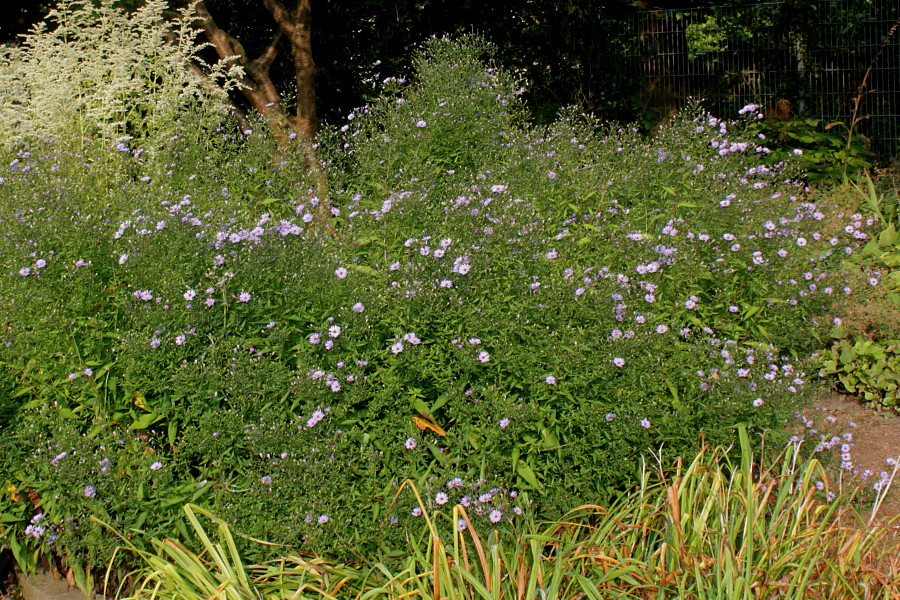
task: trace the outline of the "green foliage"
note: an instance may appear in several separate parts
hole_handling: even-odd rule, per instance
[[[826,182],[832,180],[841,180],[845,177],[872,168],[876,157],[867,147],[868,140],[860,135],[850,135],[844,123],[829,123],[824,120],[815,118],[795,118],[781,121],[772,119],[756,121],[750,128],[750,132],[763,136],[767,145],[772,151],[768,158],[773,162],[790,159],[796,156],[797,165],[802,168],[810,182]]]
[[[637,480],[639,458],[664,446],[673,454],[695,456],[702,442],[731,443],[738,425],[775,435],[809,392],[806,357],[817,348],[834,299],[847,284],[840,247],[856,253],[866,242],[843,229],[855,219],[807,195],[791,165],[768,167],[742,125],[702,115],[682,115],[651,140],[568,111],[546,129],[522,125],[513,78],[481,59],[490,48],[473,38],[430,41],[417,60],[416,79],[323,133],[320,150],[330,181],[327,199],[299,175],[301,157],[273,155],[273,141],[251,129],[198,138],[187,123],[165,146],[137,155],[104,144],[48,139],[9,151],[0,183],[3,222],[0,381],[18,402],[7,426],[18,450],[0,456],[0,477],[21,492],[0,501],[9,518],[0,536],[38,552],[60,552],[75,564],[97,564],[109,542],[86,519],[95,514],[127,536],[172,528],[179,504],[191,498],[241,528],[237,545],[256,560],[268,555],[245,537],[265,538],[302,552],[328,552],[338,556],[391,554],[420,523],[422,506],[400,483],[413,480],[430,509],[462,503],[474,524],[517,523],[527,513],[557,518],[581,502],[608,500]],[[316,220],[323,205],[333,209],[330,223]],[[76,539],[68,527],[92,534]]]
[[[464,506],[427,515],[427,531],[412,541],[410,551],[387,563],[367,561],[360,567],[291,555],[264,564],[245,564],[228,525],[199,507],[185,506],[185,512],[201,543],[189,549],[172,539],[153,539],[153,553],[129,547],[142,561],[130,599],[153,600],[199,600],[216,594],[228,598],[292,598],[301,593],[310,598],[429,598],[476,599],[549,597],[747,599],[815,593],[833,599],[858,598],[858,589],[864,585],[869,598],[893,598],[898,592],[896,560],[889,550],[889,527],[864,527],[844,500],[826,500],[828,480],[818,461],[801,461],[795,445],[767,464],[753,454],[748,436],[742,435],[740,451],[705,447],[692,463],[677,464],[672,474],[668,465],[645,471],[639,487],[607,508],[583,506],[560,521],[537,526],[533,521],[513,532],[485,532],[473,525]]]
[[[848,392],[860,396],[869,407],[897,409],[900,374],[900,307],[900,236],[896,231],[900,224],[897,213],[898,199],[896,190],[880,190],[868,175],[865,188],[853,183],[838,192],[848,197],[848,203],[862,212],[854,214],[857,228],[862,226],[864,213],[868,214],[865,220],[876,232],[860,252],[849,257],[847,266],[857,279],[865,300],[841,305],[830,334],[831,342],[820,358],[820,374],[837,380],[836,385]]]
[[[823,360],[823,366],[820,373],[825,376],[835,375],[845,391],[863,399],[866,405],[881,408],[896,408],[898,404],[898,383],[900,383],[900,340],[885,340],[877,342],[864,339],[855,342],[845,339],[840,339],[831,345]]]

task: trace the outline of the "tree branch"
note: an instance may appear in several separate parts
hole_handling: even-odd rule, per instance
[[[267,73],[277,55],[278,51],[278,46],[283,36],[283,32],[280,28],[274,35],[270,43],[259,57],[253,60],[252,62],[257,69]]]

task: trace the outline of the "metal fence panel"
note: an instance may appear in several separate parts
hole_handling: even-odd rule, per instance
[[[771,118],[813,117],[849,125],[857,117],[854,130],[870,139],[874,150],[886,155],[896,154],[900,143],[900,0],[808,0],[804,2],[770,2],[741,6],[672,10],[645,10],[628,15],[628,28],[635,50],[629,61],[634,75],[642,78],[641,109],[665,117],[694,99],[719,116],[734,116],[741,106],[751,103],[763,105]]]

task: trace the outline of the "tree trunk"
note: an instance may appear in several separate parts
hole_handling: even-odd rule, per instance
[[[306,168],[316,177],[319,191],[323,192],[326,185],[324,173],[317,160],[316,149],[317,122],[315,96],[315,80],[317,69],[312,57],[311,36],[311,11],[310,0],[298,0],[294,11],[287,10],[280,0],[262,0],[278,26],[265,50],[256,59],[250,59],[243,45],[235,38],[218,26],[202,0],[194,8],[208,40],[216,50],[221,59],[231,59],[244,70],[244,75],[239,82],[244,96],[263,118],[273,135],[279,152],[302,152]],[[296,113],[291,115],[285,110],[283,100],[271,79],[269,71],[283,39],[288,42],[292,50],[297,88]]]

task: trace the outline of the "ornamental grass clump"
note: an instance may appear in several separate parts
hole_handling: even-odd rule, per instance
[[[262,564],[245,564],[238,552],[228,525],[216,520],[214,537],[202,525],[197,516],[214,517],[198,508],[184,508],[203,548],[199,554],[169,539],[152,541],[153,552],[139,552],[143,566],[135,574],[131,599],[158,600],[219,597],[404,598],[498,599],[503,598],[654,598],[754,600],[764,598],[889,599],[900,593],[892,526],[862,522],[844,496],[833,501],[815,484],[828,476],[816,460],[803,461],[798,446],[790,446],[769,464],[753,451],[745,430],[741,430],[740,449],[705,446],[689,464],[678,460],[673,469],[660,454],[658,468],[645,468],[640,485],[608,507],[582,506],[556,523],[523,525],[513,533],[487,532],[474,526],[463,505],[430,513],[423,498],[423,535],[413,540],[408,554],[386,563],[374,562],[356,566],[291,555]]]
[[[275,164],[274,142],[254,129],[210,131],[202,144],[187,134],[137,156],[106,142],[51,137],[5,152],[1,177],[0,387],[6,391],[0,476],[13,491],[0,500],[5,517],[0,536],[24,559],[53,551],[92,566],[110,559],[103,529],[88,518],[95,514],[120,531],[165,531],[189,496],[238,527],[240,533],[296,549],[342,557],[390,553],[431,509],[459,504],[478,526],[512,526],[529,513],[552,519],[583,503],[609,500],[640,478],[640,458],[661,448],[690,460],[707,443],[729,444],[742,423],[754,436],[777,431],[811,392],[807,367],[837,296],[852,296],[856,283],[841,264],[867,241],[867,226],[839,206],[810,200],[789,164],[766,165],[761,140],[743,137],[744,123],[687,113],[650,139],[567,111],[549,128],[528,127],[519,117],[515,82],[482,56],[483,44],[431,40],[418,60],[419,74],[324,133],[319,150],[330,185],[327,194],[283,154]],[[399,488],[407,478],[416,484],[426,505]],[[246,545],[251,558],[265,560],[275,549]],[[30,520],[43,514],[39,536]]]

